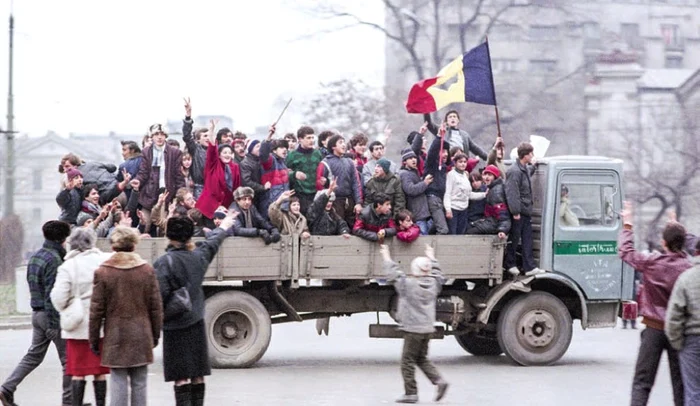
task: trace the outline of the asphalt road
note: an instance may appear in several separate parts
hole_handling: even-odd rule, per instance
[[[403,390],[399,367],[402,340],[388,339],[372,339],[368,337],[368,324],[375,322],[377,316],[370,314],[331,320],[330,336],[317,337],[313,321],[273,326],[272,342],[266,354],[253,368],[238,370],[215,370],[207,380],[207,405],[373,405],[392,404]],[[568,352],[556,365],[547,367],[516,367],[503,356],[484,358],[467,355],[452,337],[431,342],[430,357],[451,385],[443,404],[458,405],[629,405],[629,394],[640,330],[607,329],[583,331],[575,324],[573,341]],[[60,366],[53,348],[44,363],[20,385],[15,395],[15,401],[21,406],[60,405]],[[31,330],[0,331],[0,380],[9,375],[24,353],[30,341]],[[161,348],[156,348],[156,361],[149,369],[149,400],[151,404],[166,405],[175,404],[171,385],[163,382]],[[672,399],[667,362],[664,358],[649,405],[671,405]],[[422,374],[418,373],[420,403],[432,403],[433,388]],[[92,402],[91,389],[84,401]]]

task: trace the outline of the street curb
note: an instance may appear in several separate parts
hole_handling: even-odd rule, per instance
[[[28,329],[32,328],[31,315],[19,315],[15,316],[10,316],[0,317],[0,330],[13,330]]]

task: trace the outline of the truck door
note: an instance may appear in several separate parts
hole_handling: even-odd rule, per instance
[[[617,239],[622,223],[616,214],[622,207],[619,177],[615,171],[601,170],[563,170],[557,177],[557,197],[554,227],[553,256],[553,267],[554,271],[566,274],[578,283],[588,299],[620,299],[622,291],[622,263],[617,254]]]

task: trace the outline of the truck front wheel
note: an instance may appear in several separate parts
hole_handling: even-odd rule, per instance
[[[498,341],[506,356],[518,364],[526,366],[552,364],[562,357],[569,347],[572,336],[572,320],[568,310],[561,300],[549,293],[536,291],[515,298],[505,306],[498,319]]]
[[[243,368],[251,366],[261,358],[269,346],[271,335],[271,322],[269,314],[260,301],[248,293],[236,291],[220,292],[205,301],[205,318],[210,361],[213,368]]]
[[[469,353],[475,356],[497,356],[503,353],[496,337],[491,337],[479,336],[474,333],[469,333],[467,334],[455,335],[455,338],[460,346]]]

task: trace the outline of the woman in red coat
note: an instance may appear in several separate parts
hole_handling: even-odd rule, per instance
[[[195,207],[200,210],[205,217],[209,219],[213,219],[214,213],[219,206],[223,206],[228,208],[233,201],[233,191],[241,185],[241,180],[239,166],[233,161],[233,147],[228,144],[222,144],[217,147],[213,139],[215,133],[212,128],[208,133],[209,141],[207,151],[204,175],[204,187]]]

